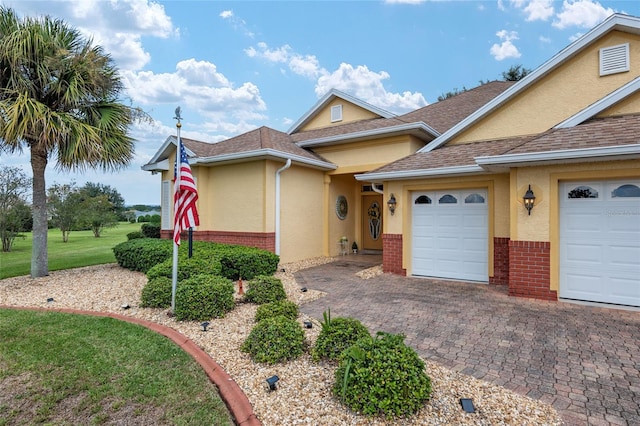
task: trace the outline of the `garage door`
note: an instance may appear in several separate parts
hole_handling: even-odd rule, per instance
[[[443,191],[417,192],[412,194],[412,275],[487,282],[488,280],[488,214],[486,190],[467,190],[463,191]]]
[[[579,300],[635,306],[640,306],[640,180],[628,180],[626,181],[597,181],[564,183],[560,185],[560,297]]]

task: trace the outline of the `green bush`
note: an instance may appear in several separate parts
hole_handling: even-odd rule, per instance
[[[127,240],[137,239],[144,238],[144,236],[141,231],[134,231],[129,233],[125,236],[127,236]]]
[[[299,308],[295,303],[287,300],[280,300],[278,301],[272,302],[264,304],[258,307],[255,317],[255,321],[258,322],[267,318],[270,318],[278,316],[283,316],[289,319],[296,320],[299,312]]]
[[[136,271],[147,272],[150,268],[172,256],[172,240],[162,239],[157,239],[144,238],[140,239],[133,239],[116,245],[113,249],[114,254],[117,262],[121,267]]]
[[[268,251],[250,247],[236,246],[235,249],[226,251],[220,258],[222,275],[230,279],[235,281],[241,278],[244,280],[250,280],[259,275],[272,275],[277,269],[279,261],[279,256],[273,253]]]
[[[332,320],[323,322],[322,327],[312,351],[313,359],[317,361],[322,358],[326,358],[332,360],[337,360],[342,352],[351,346],[358,340],[366,337],[370,337],[369,331],[359,320],[348,317],[339,317]]]
[[[141,227],[141,231],[145,237],[150,238],[154,238],[159,239],[161,235],[161,227],[159,223],[143,223]]]
[[[147,283],[143,288],[141,294],[141,307],[150,308],[167,308],[171,306],[172,286],[172,282],[171,278],[165,277],[156,277],[152,279],[149,279]]]
[[[175,316],[177,320],[193,320],[202,321],[210,319],[223,317],[229,311],[233,309],[235,303],[234,298],[234,287],[232,282],[224,277],[202,274],[181,281],[177,287],[175,298]]]
[[[271,276],[260,275],[247,282],[247,290],[245,293],[245,300],[253,303],[262,304],[283,300],[287,297],[281,280],[275,277]]]
[[[376,338],[369,337],[359,340],[340,356],[341,362],[335,374],[333,393],[342,402],[353,411],[368,415],[381,415],[388,417],[412,415],[421,409],[430,397],[431,391],[431,381],[425,371],[425,364],[415,351],[404,344],[404,335],[397,335],[379,332]]]
[[[201,255],[195,255],[191,258],[180,256],[178,258],[178,271],[177,280],[180,281],[199,274],[220,275],[220,264],[218,260],[214,258],[206,258]],[[149,269],[146,274],[149,280],[161,276],[172,278],[173,274],[173,259],[171,257]]]
[[[304,352],[304,333],[300,325],[294,320],[280,316],[264,319],[256,324],[243,344],[241,350],[250,354],[254,361],[263,363],[274,364],[297,358]]]

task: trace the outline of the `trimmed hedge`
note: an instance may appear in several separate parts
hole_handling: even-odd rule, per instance
[[[214,318],[221,318],[235,306],[234,295],[234,287],[232,281],[220,276],[202,274],[181,281],[177,287],[175,299],[175,316],[178,321],[191,320],[202,321]]]
[[[172,256],[172,241],[160,239],[143,238],[139,239],[133,239],[116,245],[113,250],[116,260],[121,267],[136,271],[147,272],[150,268]]]
[[[171,306],[172,286],[172,282],[171,278],[159,276],[149,280],[142,290],[141,295],[141,307],[147,308],[167,308]]]
[[[159,223],[143,223],[141,227],[141,231],[143,235],[147,238],[154,238],[159,239],[161,236],[161,227]]]
[[[265,319],[279,316],[283,316],[289,319],[295,320],[298,317],[299,309],[295,303],[288,300],[279,300],[281,301],[272,302],[261,305],[258,308],[255,315],[255,321],[258,322]]]
[[[131,232],[126,235],[128,240],[143,238],[144,238],[144,236],[141,231],[135,231]]]
[[[201,256],[195,256],[191,258],[178,256],[178,273],[177,280],[180,281],[199,274],[220,275],[221,268],[219,260],[214,257],[207,259]],[[158,277],[167,277],[172,278],[173,274],[173,259],[170,258],[149,269],[146,274],[149,280]]]
[[[279,261],[279,256],[268,251],[249,247],[243,247],[235,250],[230,250],[224,253],[220,259],[222,275],[232,280],[236,281],[241,278],[244,280],[250,280],[259,275],[271,275],[276,272]]]
[[[341,355],[341,363],[335,373],[335,381],[332,393],[351,410],[367,415],[380,415],[388,417],[408,416],[415,413],[422,408],[431,395],[431,381],[425,371],[425,364],[415,351],[404,344],[404,335],[397,335],[379,332],[376,338],[368,337],[359,340]]]
[[[315,343],[312,353],[313,359],[317,361],[322,358],[333,360],[337,360],[344,350],[348,349],[352,345],[361,338],[370,337],[369,331],[359,320],[348,317],[338,317],[322,324],[322,328]]]
[[[272,276],[260,275],[249,281],[247,286],[247,290],[245,293],[245,299],[246,301],[258,304],[263,304],[286,299],[287,296],[282,283],[280,279]]]
[[[304,333],[300,325],[294,320],[280,316],[264,319],[256,324],[241,347],[241,351],[249,353],[254,361],[263,363],[274,364],[297,358],[304,352]]]

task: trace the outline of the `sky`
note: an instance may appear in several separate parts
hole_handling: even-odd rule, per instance
[[[47,184],[76,182],[80,187],[86,182],[108,184],[122,194],[126,204],[160,205],[160,177],[141,170],[168,137],[176,133],[175,108],[182,107],[181,136],[215,143],[264,125],[285,132],[333,87],[392,113],[401,114],[435,102],[439,96],[455,90],[470,89],[485,81],[502,80],[502,73],[517,64],[532,71],[614,12],[640,16],[640,1],[546,0],[451,1],[441,0],[316,1],[62,0],[0,0],[1,5],[12,8],[21,16],[51,15],[80,30],[113,57],[124,84],[123,102],[143,108],[154,121],[134,124],[129,132],[136,141],[135,156],[129,167],[114,174],[91,170],[80,173],[59,172],[51,162],[46,173]],[[0,152],[0,166],[19,166],[31,177],[28,152],[16,156]]]

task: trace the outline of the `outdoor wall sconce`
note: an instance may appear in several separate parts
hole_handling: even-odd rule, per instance
[[[276,375],[273,376],[268,378],[267,377],[266,381],[268,385],[270,391],[273,391],[277,389],[277,382],[279,381],[279,377]]]
[[[205,332],[206,332],[208,327],[210,324],[209,322],[205,321],[200,324],[201,326],[202,331]]]
[[[312,328],[312,322],[310,321],[305,321],[304,324],[305,328],[310,329]]]
[[[392,216],[394,214],[396,209],[397,203],[396,199],[393,193],[390,196],[390,198],[387,203],[389,210]]]
[[[531,213],[530,213],[534,206],[534,202],[536,198],[532,190],[531,189],[531,185],[529,185],[528,189],[523,197],[524,205],[525,208],[528,212],[529,217]]]

